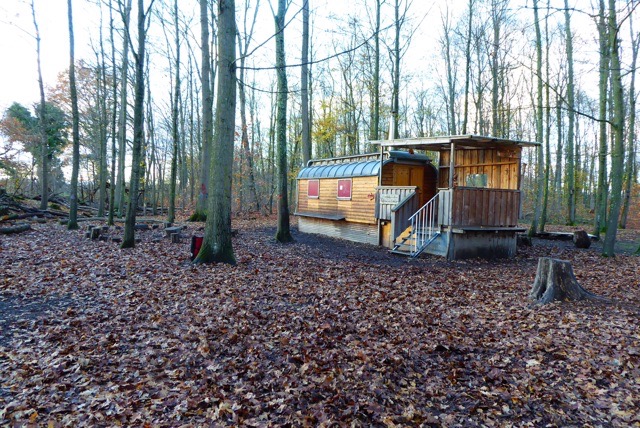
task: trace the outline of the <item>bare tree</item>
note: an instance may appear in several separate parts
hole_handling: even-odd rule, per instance
[[[46,210],[48,205],[49,159],[49,149],[48,138],[46,128],[46,112],[45,103],[46,103],[42,73],[41,62],[41,39],[35,11],[34,0],[31,0],[31,9],[33,22],[35,30],[37,61],[38,80],[40,96],[40,102],[38,112],[41,152],[41,193],[40,210]]]
[[[611,153],[611,192],[609,214],[607,225],[607,230],[603,245],[603,256],[614,256],[614,247],[616,239],[618,222],[621,208],[621,198],[624,157],[624,110],[623,87],[622,83],[619,40],[619,27],[617,17],[615,0],[609,0],[608,21],[612,91],[613,112],[611,126],[613,139]]]
[[[133,130],[134,135],[132,149],[132,163],[130,183],[129,202],[127,209],[123,238],[121,248],[131,248],[135,246],[135,226],[138,203],[138,194],[144,174],[143,164],[144,124],[145,75],[146,41],[147,28],[146,21],[154,2],[151,0],[147,10],[145,9],[144,0],[138,0],[137,23],[137,51],[133,51],[135,62],[135,80]],[[130,32],[127,26],[126,31],[128,40],[130,38]]]
[[[212,195],[208,202],[208,210],[204,237],[202,246],[194,263],[222,262],[234,264],[235,260],[231,237],[231,204],[233,153],[235,127],[236,101],[236,66],[235,43],[236,35],[235,4],[234,0],[218,0],[218,48],[219,68],[218,87],[216,105],[216,119],[215,134],[211,164],[212,175],[209,182]]]
[[[245,69],[246,57],[250,43],[252,39],[260,5],[260,0],[256,1],[253,17],[249,23],[247,22],[250,4],[249,0],[245,4],[244,16],[243,20],[244,24],[244,36],[237,32],[240,66],[238,82],[239,101],[241,125],[241,144],[243,157],[242,170],[242,182],[238,184],[241,189],[248,186],[256,211],[260,211],[260,201],[258,197],[255,179],[255,172],[253,158],[254,154],[250,147],[248,130],[249,126],[247,121],[246,108],[247,101],[245,79],[247,78]]]
[[[311,139],[311,122],[309,110],[309,84],[308,82],[309,68],[309,4],[310,0],[303,0],[303,11],[302,45],[301,60],[302,64],[301,69],[301,109],[302,131],[302,161],[304,167],[311,158],[312,154]]]
[[[536,100],[535,111],[536,141],[542,141],[543,137],[543,89],[542,66],[542,39],[540,27],[538,0],[533,0],[534,22],[536,37]],[[544,167],[543,146],[541,145],[537,147],[537,172],[535,212],[529,232],[530,237],[538,232],[538,226],[542,216],[542,209],[544,193],[545,175],[543,172]]]
[[[77,217],[78,201],[77,193],[78,189],[79,157],[79,148],[80,144],[79,137],[79,124],[78,101],[75,70],[75,53],[73,23],[72,0],[67,0],[68,12],[69,46],[70,51],[69,82],[71,103],[72,107],[72,130],[73,152],[70,198],[69,220],[67,226],[69,230],[73,230],[78,229]]]
[[[194,221],[203,221],[206,217],[207,204],[209,189],[208,190],[211,162],[211,156],[213,132],[213,97],[211,85],[212,72],[211,67],[209,20],[208,0],[200,0],[201,49],[201,73],[202,95],[202,140],[201,163],[199,194],[196,204],[196,210],[190,219]]]
[[[278,223],[276,235],[276,240],[283,243],[293,241],[290,231],[288,195],[287,189],[288,185],[287,168],[287,147],[286,140],[287,118],[287,100],[288,90],[287,86],[286,65],[284,38],[286,6],[286,0],[278,0],[278,7],[277,14],[274,14],[276,37],[276,54],[277,92],[276,133],[278,180]]]
[[[564,5],[566,46],[568,74],[567,93],[567,104],[568,124],[566,148],[567,156],[566,180],[567,192],[567,221],[570,225],[575,223],[576,207],[575,154],[575,143],[574,139],[575,129],[575,97],[574,74],[573,45],[573,34],[571,29],[570,8],[569,10],[568,0],[564,0]]]

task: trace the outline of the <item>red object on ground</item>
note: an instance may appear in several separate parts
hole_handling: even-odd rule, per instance
[[[194,260],[198,254],[203,242],[203,237],[194,235],[191,240],[191,260]]]

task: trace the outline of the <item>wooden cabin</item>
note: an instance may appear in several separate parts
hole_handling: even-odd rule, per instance
[[[382,163],[380,153],[315,160],[311,160],[299,173],[297,179],[297,205],[298,227],[301,232],[316,233],[363,243],[380,245],[379,211],[381,207],[393,207],[407,194],[413,191],[416,195],[416,204],[424,204],[437,193],[437,170],[426,156],[403,151],[390,151],[382,154]],[[385,194],[383,202],[378,201],[378,190],[380,181],[386,186],[394,189]]]
[[[372,142],[380,146],[380,154],[357,157],[311,161],[298,175],[298,210],[300,231],[315,233],[386,246],[394,252],[414,257],[424,252],[445,257],[450,260],[478,257],[491,258],[514,256],[516,251],[516,234],[526,229],[517,227],[521,202],[521,160],[523,147],[531,147],[539,144],[496,138],[467,135],[455,136],[386,140]],[[411,154],[415,150],[438,152],[437,166],[421,155]]]

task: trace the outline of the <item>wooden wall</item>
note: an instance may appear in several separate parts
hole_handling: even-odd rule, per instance
[[[304,179],[298,180],[298,206],[297,211],[301,213],[310,213],[329,216],[340,216],[345,217],[346,221],[361,223],[376,223],[375,214],[375,197],[378,180],[377,176],[369,177],[356,177],[352,178],[352,195],[350,200],[337,200],[338,178],[329,178],[319,179],[319,198],[308,198],[307,192],[308,186],[308,180]]]
[[[470,174],[486,174],[488,179],[487,188],[515,190],[519,189],[521,147],[515,147],[507,149],[474,149],[456,150],[455,158],[454,186],[467,186],[466,179]],[[441,151],[440,155],[438,188],[449,188],[450,151]]]
[[[420,206],[429,201],[437,192],[437,169],[432,165],[414,165],[395,163],[389,163],[383,166],[382,182],[382,186],[419,186]]]

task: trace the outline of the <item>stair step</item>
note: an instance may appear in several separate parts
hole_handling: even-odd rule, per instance
[[[389,250],[390,253],[395,254],[406,256],[411,256],[412,253],[409,251],[404,251],[397,249],[393,249]]]

